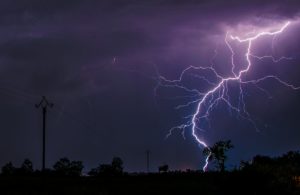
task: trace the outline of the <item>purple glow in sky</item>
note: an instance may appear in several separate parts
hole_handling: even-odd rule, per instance
[[[139,0],[75,1],[3,0],[0,4],[0,70],[1,78],[0,113],[1,117],[0,144],[0,165],[10,161],[18,166],[26,157],[32,160],[36,168],[40,168],[41,140],[41,116],[34,106],[44,94],[55,106],[49,113],[47,141],[47,166],[51,167],[56,160],[65,156],[75,160],[82,160],[88,169],[102,163],[110,162],[113,156],[119,156],[124,160],[126,171],[146,171],[145,152],[148,148],[151,152],[150,170],[156,171],[159,164],[166,163],[173,169],[201,169],[204,165],[203,157],[191,131],[186,131],[182,140],[181,131],[173,131],[171,136],[165,139],[169,129],[178,124],[190,125],[188,130],[192,130],[192,121],[195,120],[196,135],[210,145],[221,139],[231,139],[235,147],[229,154],[227,168],[233,168],[242,160],[250,160],[252,156],[257,154],[278,155],[289,150],[298,150],[300,135],[298,118],[300,111],[299,92],[289,87],[300,86],[300,45],[299,0],[252,0],[247,1],[235,0],[229,1],[213,0],[195,1],[159,0],[147,1]],[[209,95],[194,120],[197,106],[204,94],[213,89],[225,78],[239,77],[239,73],[248,67],[246,55],[249,41],[242,43],[231,38],[237,37],[244,39],[254,36],[263,31],[274,32],[281,28],[288,21],[292,22],[279,35],[263,36],[252,42],[250,55],[251,67],[246,74],[242,74],[240,82],[231,81],[223,82],[214,95]],[[222,98],[209,113],[209,120],[198,121],[209,109],[209,102],[213,103],[218,98]],[[234,51],[233,60],[236,67],[232,66],[232,51]],[[205,69],[197,69],[188,67],[205,67]],[[240,110],[240,114],[234,111],[233,107]],[[257,128],[245,117],[252,120]],[[181,82],[172,82],[181,78]]]
[[[252,46],[258,39],[268,36],[274,36],[282,34],[291,23],[290,21],[286,21],[278,30],[261,30],[255,29],[254,34],[251,36],[249,32],[247,37],[243,38],[231,35],[227,32],[224,41],[231,53],[231,64],[230,62],[232,76],[226,77],[222,77],[214,68],[212,63],[209,67],[195,66],[190,66],[182,71],[179,79],[175,80],[168,80],[160,75],[160,79],[167,84],[163,84],[159,83],[161,87],[169,87],[182,89],[191,94],[190,97],[196,100],[189,101],[184,105],[179,105],[177,108],[187,107],[195,104],[196,110],[191,115],[187,116],[188,122],[174,127],[170,131],[167,137],[171,135],[173,131],[177,129],[182,130],[183,137],[187,128],[191,128],[193,137],[199,145],[205,148],[210,146],[205,142],[204,138],[199,137],[200,132],[205,132],[205,129],[202,129],[201,124],[209,121],[211,112],[222,102],[228,106],[230,110],[237,113],[239,117],[253,124],[254,128],[258,130],[254,121],[251,117],[246,108],[246,104],[244,100],[244,84],[252,84],[256,85],[268,79],[274,79],[276,80],[285,86],[295,90],[300,89],[300,87],[296,87],[282,80],[278,77],[274,75],[267,75],[261,78],[253,80],[244,80],[243,78],[251,69],[252,63],[250,58],[256,58],[260,60],[271,59],[274,63],[284,59],[291,59],[282,55],[277,61],[272,54],[268,55],[260,56],[253,55]],[[214,87],[204,92],[196,89],[191,89],[181,84],[186,74],[192,70],[203,70],[212,72],[215,75],[217,82],[211,81],[204,76],[199,76],[198,78],[203,80]],[[241,65],[244,68],[240,68],[241,64],[236,64],[236,53],[230,43],[236,41],[241,44],[246,43],[246,48],[245,53],[242,53],[242,58],[245,58],[246,63]],[[238,101],[236,105],[231,100],[232,98],[228,88],[228,82],[236,82],[239,87]],[[205,158],[205,163],[203,167],[203,171],[206,171],[211,153]],[[214,58],[218,55],[217,49]],[[261,90],[265,89],[259,88]]]

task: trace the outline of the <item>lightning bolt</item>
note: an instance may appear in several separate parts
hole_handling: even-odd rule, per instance
[[[171,136],[173,131],[178,129],[183,131],[182,132],[183,137],[186,129],[190,128],[192,132],[192,135],[195,140],[201,147],[208,148],[208,145],[203,138],[199,137],[199,133],[206,130],[200,127],[205,121],[209,121],[209,117],[212,110],[222,101],[232,110],[236,112],[241,118],[248,121],[258,130],[254,121],[246,110],[246,106],[244,99],[242,84],[252,84],[256,85],[258,83],[268,79],[274,79],[285,86],[295,90],[300,88],[288,83],[273,75],[269,75],[255,80],[243,80],[243,76],[249,71],[252,66],[251,58],[255,58],[259,60],[265,59],[269,59],[275,62],[279,62],[282,60],[289,60],[292,58],[286,57],[281,57],[277,59],[272,56],[257,56],[252,53],[252,44],[258,39],[265,36],[269,36],[273,37],[283,32],[289,26],[291,22],[289,21],[276,30],[272,31],[265,31],[257,33],[252,36],[246,33],[247,38],[239,38],[241,37],[231,35],[227,32],[224,41],[231,54],[231,76],[227,77],[221,76],[213,66],[213,61],[217,54],[216,50],[210,66],[205,67],[197,66],[190,66],[182,71],[178,79],[174,80],[170,80],[159,74],[159,87],[178,88],[190,94],[181,98],[193,98],[194,100],[186,103],[186,104],[177,106],[176,110],[185,107],[190,106],[195,104],[196,110],[190,115],[184,118],[189,120],[185,123],[174,127],[170,129],[166,137]],[[214,82],[210,79],[206,77],[193,74],[193,76],[207,83],[208,86],[212,86],[209,90],[200,91],[199,89],[186,87],[182,82],[185,75],[186,75],[191,71],[206,71],[212,73],[217,81],[218,82]],[[246,65],[238,71],[235,62],[235,51],[231,43],[246,44],[246,50],[244,54]],[[228,92],[228,82],[236,82],[239,86],[239,102],[237,106],[231,103]],[[203,168],[203,172],[207,170],[211,153],[211,151],[206,158]],[[265,90],[257,86],[261,90],[265,92]]]

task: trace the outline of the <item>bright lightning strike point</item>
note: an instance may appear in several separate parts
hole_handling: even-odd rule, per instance
[[[222,77],[212,65],[208,67],[190,66],[183,70],[180,75],[179,79],[173,80],[169,80],[162,76],[159,77],[160,80],[159,85],[162,87],[173,87],[181,89],[192,94],[190,97],[196,97],[196,100],[188,102],[187,104],[177,106],[177,108],[186,107],[196,103],[196,109],[188,118],[190,119],[185,123],[171,128],[167,136],[168,138],[175,129],[181,129],[183,133],[186,128],[191,128],[193,138],[201,147],[207,148],[208,144],[198,135],[199,131],[203,131],[200,125],[204,120],[209,121],[209,116],[212,110],[219,102],[223,102],[232,110],[238,113],[240,117],[248,121],[257,129],[255,123],[251,118],[249,113],[247,112],[244,100],[242,84],[256,84],[267,79],[274,79],[285,86],[295,90],[300,88],[290,84],[273,75],[266,75],[265,77],[249,81],[243,81],[242,78],[250,69],[252,65],[251,58],[255,58],[260,60],[265,58],[270,59],[274,62],[278,62],[282,60],[292,59],[284,56],[276,60],[272,55],[268,56],[257,56],[252,54],[252,44],[259,38],[266,36],[274,36],[283,33],[285,29],[292,23],[288,21],[278,29],[273,31],[265,31],[257,33],[252,36],[245,34],[249,37],[241,38],[238,36],[234,36],[227,33],[224,41],[225,41],[227,47],[231,53],[231,69],[232,77]],[[187,72],[193,70],[211,71],[219,82],[211,82],[208,78],[202,77],[197,77],[210,85],[214,85],[210,90],[203,92],[196,89],[191,89],[185,86],[182,82],[183,78]],[[236,72],[236,66],[234,58],[235,52],[230,43],[235,42],[246,44],[247,48],[244,56],[246,60],[246,67]],[[232,103],[229,98],[227,85],[229,81],[233,81],[239,84],[239,103],[237,107]],[[205,158],[205,163],[203,167],[203,171],[207,170],[211,153]],[[217,53],[216,51],[214,57],[216,57]]]

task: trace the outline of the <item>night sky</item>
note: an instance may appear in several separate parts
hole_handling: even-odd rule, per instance
[[[150,169],[155,172],[158,166],[164,163],[168,163],[171,169],[201,169],[204,162],[202,151],[191,135],[190,127],[186,129],[184,140],[181,130],[176,130],[166,139],[169,129],[188,121],[184,117],[195,111],[195,104],[182,109],[174,109],[181,104],[185,104],[194,99],[181,97],[185,95],[180,89],[160,87],[160,75],[170,80],[179,79],[181,71],[190,66],[209,66],[212,62],[220,74],[227,75],[230,54],[223,41],[227,31],[240,35],[264,28],[281,25],[290,20],[290,26],[281,34],[275,37],[271,48],[272,38],[261,39],[253,47],[257,55],[272,55],[277,59],[284,55],[293,59],[274,63],[267,59],[253,59],[253,68],[244,78],[256,79],[269,74],[275,75],[295,86],[300,86],[300,2],[296,0],[232,0],[228,1],[218,0],[154,0],[150,1],[138,0],[74,0],[70,1],[54,0],[1,0],[0,5],[0,122],[0,166],[11,160],[18,167],[25,157],[31,159],[37,169],[41,169],[42,135],[42,111],[34,108],[44,94],[55,106],[48,111],[47,130],[47,166],[51,167],[60,158],[65,156],[73,160],[82,160],[87,170],[101,163],[109,163],[114,155],[123,158],[126,171],[146,171],[146,150],[150,149]],[[275,80],[270,79],[260,83],[259,87],[252,85],[244,85],[244,99],[247,109],[257,128],[221,103],[211,112],[209,125],[204,123],[205,131],[200,133],[202,138],[210,145],[219,140],[231,139],[235,147],[229,153],[227,168],[233,168],[242,160],[250,160],[255,154],[279,155],[290,150],[300,150],[300,90],[293,90],[284,86]],[[185,85],[193,88],[204,89],[194,74],[211,77],[200,72],[191,72],[186,75]],[[232,85],[232,98],[235,103],[236,91]]]

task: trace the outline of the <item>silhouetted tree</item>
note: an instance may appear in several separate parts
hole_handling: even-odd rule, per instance
[[[9,162],[3,166],[1,170],[2,170],[2,175],[7,176],[14,175],[16,171],[16,169],[13,165],[12,162]]]
[[[274,174],[272,173],[274,169],[275,163],[276,160],[272,158],[267,156],[257,155],[249,162],[244,162],[242,166],[242,170],[246,171],[257,172],[265,174]]]
[[[225,154],[229,149],[233,148],[233,143],[232,145],[231,140],[227,140],[225,141],[219,141],[217,142],[211,147],[204,148],[203,153],[206,156],[210,155],[209,156],[209,161],[216,161],[217,165],[217,169],[222,172],[226,171],[225,170],[225,162],[227,158],[226,154]]]
[[[93,168],[88,172],[88,175],[93,176],[99,176],[100,170],[100,166],[102,165],[97,166],[99,167]]]
[[[53,167],[56,172],[60,174],[65,174],[68,170],[71,162],[70,161],[68,158],[62,158],[57,162],[55,163]]]
[[[72,161],[72,162],[67,158],[62,158],[57,162],[55,163],[53,167],[55,172],[59,175],[66,176],[80,176],[83,168],[84,167],[81,161]]]
[[[24,175],[33,174],[33,164],[29,159],[25,159],[21,166],[20,170],[20,174]]]
[[[111,176],[116,175],[116,172],[111,164],[101,164],[96,168],[92,169],[88,174],[91,176]]]
[[[119,157],[114,157],[111,164],[113,171],[117,174],[121,174],[123,171],[123,162],[121,158]]]
[[[164,173],[168,172],[169,168],[170,167],[166,164],[163,165],[158,167],[159,173]]]
[[[107,164],[102,164],[101,166],[100,164],[99,172],[100,176],[101,174],[104,175],[113,175],[114,173],[112,166],[113,165]]]
[[[239,170],[242,170],[250,166],[250,162],[242,160],[240,161]]]
[[[253,158],[252,161],[244,166],[243,170],[248,171],[253,171],[275,176],[276,178],[280,178],[283,180],[285,180],[296,175],[300,175],[300,152],[291,151],[279,157],[270,158],[272,157],[258,155]]]
[[[257,156],[253,157],[252,164],[272,164],[274,160],[275,159],[270,158],[272,157],[267,156],[255,155]]]
[[[91,169],[91,170],[88,174],[91,176],[112,176],[119,175],[123,174],[123,163],[122,159],[118,157],[114,157],[111,164],[98,164],[100,165],[96,168]]]
[[[82,161],[72,161],[70,165],[69,174],[71,176],[80,176],[82,173],[82,171],[84,167]]]
[[[300,155],[299,151],[290,151],[278,158],[278,165],[279,163],[282,167],[283,166],[285,165],[285,169],[286,173],[289,172],[291,174],[300,175]]]

